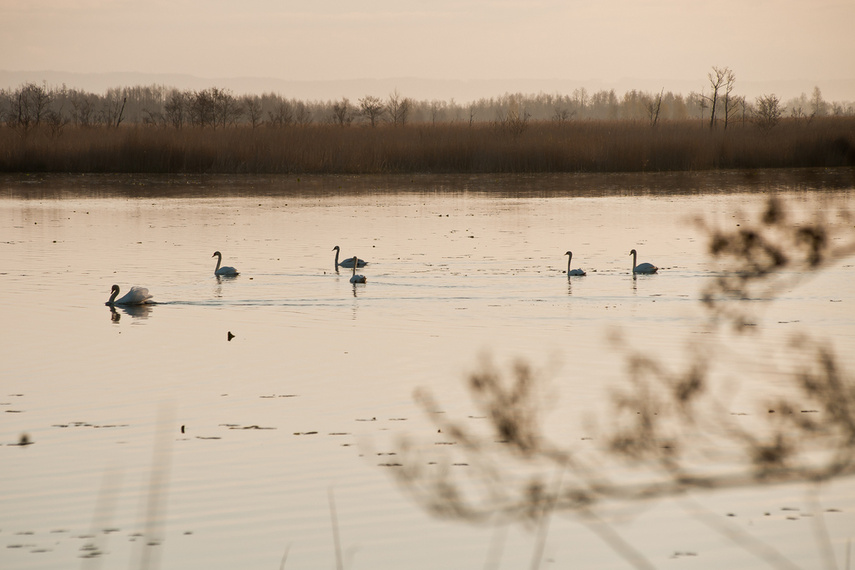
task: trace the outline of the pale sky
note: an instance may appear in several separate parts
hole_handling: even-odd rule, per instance
[[[268,77],[292,80],[331,80],[410,77],[459,80],[537,78],[613,82],[631,78],[669,82],[695,82],[701,90],[713,65],[732,68],[738,81],[805,80],[809,87],[827,80],[855,79],[855,0],[502,0],[301,0],[0,0],[0,71],[45,70],[85,73],[124,72],[187,74],[205,78]]]

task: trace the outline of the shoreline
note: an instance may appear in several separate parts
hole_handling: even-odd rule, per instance
[[[56,198],[82,196],[160,198],[203,198],[236,196],[293,197],[397,193],[465,193],[497,195],[511,197],[531,195],[544,196],[604,197],[622,195],[682,195],[700,193],[744,193],[773,186],[783,191],[855,190],[855,168],[850,167],[824,168],[734,169],[646,173],[544,173],[522,174],[507,173],[447,174],[416,173],[396,174],[315,174],[303,175],[281,174],[156,174],[142,173],[0,173],[0,199],[19,198]]]

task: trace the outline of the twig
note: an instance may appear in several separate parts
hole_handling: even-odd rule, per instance
[[[559,468],[556,475],[555,490],[551,499],[544,498],[539,520],[538,523],[536,548],[532,559],[531,570],[538,570],[539,569],[542,558],[549,526],[550,514],[554,509],[561,486],[563,478],[563,470]]]
[[[754,537],[748,533],[739,530],[728,524],[719,517],[695,501],[691,501],[688,497],[683,497],[683,507],[692,516],[725,537],[736,543],[745,550],[753,554],[771,566],[791,570],[799,570],[799,567],[792,563],[778,551],[771,546]],[[686,504],[691,503],[692,509]]]
[[[590,509],[585,508],[580,510],[581,518],[582,522],[587,525],[589,529],[596,533],[613,550],[621,556],[634,567],[647,570],[655,570],[655,566],[650,562],[636,549],[601,519]]]
[[[330,486],[328,493],[329,502],[335,551],[336,555],[336,566],[337,570],[343,570],[343,562],[340,544],[339,532],[337,518],[333,489]]]
[[[286,548],[281,561],[280,564],[280,570],[284,570],[285,565],[287,560],[291,545],[289,544]]]
[[[808,493],[808,500],[812,507],[814,512],[812,528],[813,528],[815,539],[818,545],[825,563],[825,568],[837,570],[838,566],[833,551],[821,504],[818,495],[818,484],[809,488]]]

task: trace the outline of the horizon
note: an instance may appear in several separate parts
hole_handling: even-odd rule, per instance
[[[187,0],[120,3],[109,0],[0,0],[0,16],[7,25],[0,39],[0,69],[9,74],[65,74],[87,90],[135,86],[131,84],[97,85],[98,76],[167,78],[163,83],[184,90],[169,79],[196,85],[225,87],[237,92],[278,91],[277,85],[306,92],[296,98],[333,100],[340,97],[383,96],[395,88],[408,97],[467,100],[494,97],[508,93],[565,92],[571,88],[658,91],[687,94],[707,88],[707,75],[713,66],[730,68],[736,75],[736,89],[749,98],[772,92],[785,100],[820,87],[826,100],[855,100],[855,76],[850,59],[855,50],[855,36],[848,30],[855,19],[855,3],[850,0],[778,1],[773,12],[759,0],[722,0],[711,9],[707,4],[670,0],[642,4],[629,0],[609,0],[593,4],[570,0],[501,1],[471,0],[425,3],[414,0],[369,0],[358,6],[339,0],[284,5],[266,0],[248,0],[239,6],[217,3],[202,9]],[[355,90],[373,84],[372,93]]]

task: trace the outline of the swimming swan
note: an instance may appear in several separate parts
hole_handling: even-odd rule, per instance
[[[633,258],[633,263],[632,272],[635,274],[652,274],[658,272],[658,267],[655,266],[649,263],[643,263],[636,266],[637,257],[637,253],[635,249],[632,249],[630,252]]]
[[[336,268],[341,267],[349,268],[358,267],[360,268],[365,266],[367,262],[356,257],[346,259],[339,264],[339,259],[340,247],[336,246],[332,249],[336,252],[335,259],[335,264]]]
[[[226,266],[221,267],[222,255],[220,251],[215,251],[212,257],[217,257],[218,259],[216,267],[214,271],[214,275],[223,276],[235,276],[240,274],[234,267]]]
[[[572,251],[568,251],[564,254],[569,256],[568,263],[567,276],[585,276],[586,272],[581,269],[573,269],[571,270],[570,266],[572,259]]]
[[[131,287],[129,291],[125,295],[118,299],[115,298],[119,295],[120,287],[115,284],[112,286],[110,299],[104,304],[112,307],[115,305],[141,305],[155,302],[151,301],[153,297],[146,288],[135,286]]]
[[[351,278],[350,277],[350,282],[354,284],[359,283],[366,283],[366,279],[364,275],[356,275],[356,268],[358,264],[359,259],[358,261],[357,257],[353,257],[351,261],[352,265],[353,274]]]

